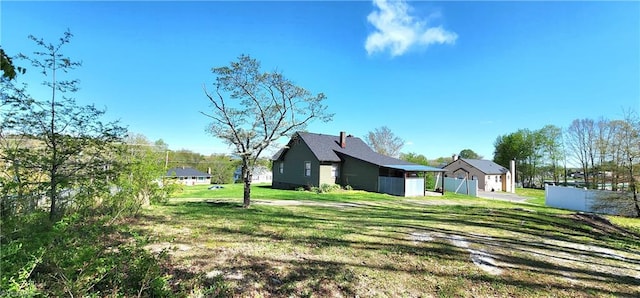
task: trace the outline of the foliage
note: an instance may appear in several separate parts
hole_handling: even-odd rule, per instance
[[[171,292],[164,264],[167,255],[153,255],[143,248],[147,239],[132,234],[115,221],[122,217],[139,211],[141,194],[145,194],[152,202],[161,191],[166,200],[166,187],[159,191],[157,184],[163,164],[158,162],[157,153],[148,147],[128,146],[136,142],[121,143],[126,130],[115,122],[108,123],[101,121],[104,111],[94,107],[78,105],[71,95],[78,90],[78,80],[66,78],[69,71],[81,65],[60,53],[73,36],[67,31],[56,45],[30,36],[43,50],[30,57],[20,54],[20,58],[29,61],[45,78],[44,85],[51,90],[51,98],[34,98],[30,96],[26,85],[2,78],[2,99],[0,113],[0,229],[0,296],[23,297],[35,296],[44,297],[76,296],[81,297],[111,296],[116,297],[165,297]]]
[[[629,191],[631,195],[630,203],[636,214],[640,215],[640,200],[637,195],[640,155],[640,121],[636,111],[630,109],[624,111],[623,119],[611,120],[603,118],[596,120],[586,118],[573,120],[568,128],[564,131],[558,127],[551,125],[547,125],[538,130],[532,131],[525,129],[521,129],[513,133],[498,137],[495,143],[494,161],[506,167],[510,159],[515,159],[517,164],[516,170],[517,181],[521,181],[526,186],[541,186],[546,179],[552,179],[554,183],[559,184],[562,177],[567,184],[567,160],[580,166],[581,170],[578,174],[584,181],[574,181],[589,188],[609,189],[615,191]],[[565,169],[560,169],[563,162]]]
[[[430,165],[429,161],[424,155],[415,153],[414,152],[410,152],[408,153],[401,153],[399,157],[401,159],[410,162],[423,165]]]
[[[337,191],[341,189],[340,185],[334,184],[330,184],[324,183],[317,187],[312,187],[311,186],[310,191],[317,193],[329,193]]]
[[[592,166],[595,159],[595,144],[596,140],[595,129],[595,121],[591,119],[577,119],[572,121],[571,125],[567,128],[567,147],[572,152],[571,156],[581,165],[584,176],[585,184],[589,185],[590,177],[589,168]]]
[[[618,153],[622,158],[621,164],[625,171],[629,180],[629,189],[631,193],[631,198],[634,211],[633,213],[636,217],[640,217],[640,199],[638,195],[638,186],[639,182],[637,178],[640,167],[636,164],[640,163],[640,116],[635,112],[631,110],[627,110],[625,113],[625,117],[624,121],[621,121],[617,131],[618,132],[616,136],[619,142]]]
[[[91,297],[100,296],[124,296],[165,297],[172,292],[168,282],[169,277],[162,266],[167,260],[167,254],[152,255],[142,247],[148,242],[145,238],[132,235],[124,226],[107,224],[105,219],[74,216],[66,216],[54,224],[49,221],[47,214],[41,212],[2,222],[2,239],[0,249],[3,253],[0,263],[2,270],[2,278],[0,282],[0,297],[57,296]]]
[[[537,141],[540,147],[538,147],[538,155],[542,157],[542,163],[548,166],[547,176],[553,178],[553,182],[557,184],[560,182],[560,176],[562,172],[560,164],[564,159],[564,146],[562,140],[562,129],[553,125],[546,125],[537,131],[538,137]],[[540,169],[544,168],[543,166],[539,166]],[[541,185],[544,181],[540,181]]]
[[[15,168],[8,176],[16,177],[19,182],[11,191],[10,195],[20,200],[34,200],[45,195],[49,205],[50,216],[52,219],[63,214],[63,209],[72,207],[78,210],[92,204],[96,197],[107,192],[108,165],[112,162],[113,145],[124,135],[125,129],[115,122],[107,123],[100,121],[105,112],[92,105],[84,106],[78,105],[71,95],[78,90],[79,81],[75,79],[65,79],[66,74],[82,64],[65,57],[61,52],[62,48],[71,41],[72,34],[67,31],[57,44],[48,43],[33,36],[28,37],[44,50],[29,56],[20,53],[19,58],[29,61],[33,67],[40,70],[45,79],[43,85],[51,90],[51,98],[36,99],[29,96],[25,90],[6,85],[12,91],[7,91],[3,88],[3,106],[7,106],[12,112],[2,119],[3,160]],[[27,185],[34,186],[29,197],[24,191]]]
[[[222,184],[233,183],[234,173],[240,161],[227,154],[214,154],[207,156],[185,149],[167,152],[167,162],[170,167],[186,167],[193,168],[206,173],[211,172],[211,183],[216,184]]]
[[[120,148],[119,162],[121,166],[117,171],[115,182],[114,180],[116,190],[110,202],[109,208],[111,209],[113,214],[137,214],[142,206],[148,205],[154,203],[165,203],[171,194],[176,191],[177,185],[168,180],[163,179],[165,172],[165,164],[164,160],[166,147],[161,143],[157,142],[153,143],[147,139],[144,135],[136,134],[130,134]]]
[[[259,61],[247,55],[241,55],[236,62],[232,62],[229,66],[213,68],[212,72],[216,75],[215,90],[213,94],[204,89],[205,93],[212,106],[211,111],[203,114],[213,120],[208,130],[213,136],[222,139],[234,148],[235,154],[241,158],[242,178],[245,186],[243,200],[243,207],[250,207],[250,189],[252,170],[260,156],[273,142],[283,137],[288,136],[298,130],[303,130],[312,120],[319,119],[326,122],[332,119],[333,114],[328,114],[324,105],[325,95],[321,93],[314,95],[302,87],[297,86],[278,71],[270,72],[262,72]]]
[[[226,184],[235,182],[234,179],[234,174],[239,164],[239,160],[234,159],[230,156],[225,154],[213,154],[207,157],[206,157],[203,163],[211,173],[211,183],[216,184]]]
[[[12,58],[7,55],[4,50],[0,46],[0,69],[3,73],[1,77],[7,80],[12,80],[16,78],[17,74],[23,74],[27,71],[25,68],[18,66],[16,67],[13,63]]]
[[[473,159],[480,159],[484,158],[472,150],[470,149],[464,149],[460,151],[459,156],[460,158]]]
[[[401,148],[404,146],[404,141],[393,133],[387,126],[382,126],[371,131],[365,136],[365,140],[369,146],[371,146],[374,151],[381,154],[393,157],[399,157]]]
[[[181,167],[187,167],[197,169],[206,172],[206,168],[202,169],[201,165],[205,158],[202,154],[198,153],[185,149],[170,151],[167,154],[167,158],[168,168]]]
[[[535,161],[537,161],[535,139],[535,133],[527,129],[521,129],[516,132],[498,137],[495,142],[494,162],[508,168],[511,160],[516,160],[516,181],[524,182],[529,185],[532,185],[535,174]]]

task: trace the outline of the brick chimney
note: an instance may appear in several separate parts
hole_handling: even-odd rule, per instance
[[[341,148],[346,148],[346,133],[343,131],[341,131],[340,134],[340,144]]]

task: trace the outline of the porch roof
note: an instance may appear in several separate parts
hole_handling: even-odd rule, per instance
[[[446,172],[447,170],[439,168],[421,165],[409,164],[401,164],[399,165],[381,165],[384,167],[403,170],[405,171],[424,172]]]

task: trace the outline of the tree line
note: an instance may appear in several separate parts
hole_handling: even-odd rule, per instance
[[[640,120],[634,111],[626,110],[622,119],[611,120],[603,118],[596,120],[586,118],[573,120],[566,130],[553,125],[548,125],[538,130],[520,129],[515,132],[498,136],[495,142],[494,161],[503,166],[508,167],[510,161],[515,159],[517,166],[517,181],[521,182],[526,186],[541,186],[546,180],[557,184],[566,183],[572,174],[584,182],[584,187],[591,188],[618,190],[634,190],[640,156]]]
[[[542,187],[546,183],[579,185],[589,188],[632,192],[636,213],[640,215],[640,204],[637,197],[638,178],[640,166],[640,119],[636,111],[629,109],[623,111],[623,118],[613,120],[602,118],[595,120],[586,118],[573,120],[566,130],[553,125],[547,125],[537,130],[523,129],[497,137],[494,143],[495,148],[493,161],[507,168],[514,159],[516,164],[516,180],[526,187]],[[430,160],[423,155],[411,152],[400,153],[405,141],[398,137],[387,127],[383,126],[368,133],[364,138],[374,151],[419,164],[439,167],[452,161],[447,157]],[[483,159],[471,149],[462,149],[459,154],[460,158]],[[570,176],[572,181],[567,181]]]

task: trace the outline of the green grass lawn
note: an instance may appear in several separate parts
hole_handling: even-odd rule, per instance
[[[530,198],[526,200],[527,203],[536,204],[536,205],[545,206],[545,190],[543,189],[520,188],[519,188],[516,188],[516,194],[525,197],[526,197]]]
[[[345,191],[323,194],[299,191],[274,190],[262,185],[252,187],[252,206],[248,209],[242,208],[242,185],[237,184],[213,191],[202,186],[188,187],[168,204],[148,208],[132,226],[138,233],[152,237],[154,250],[168,249],[174,265],[171,281],[187,286],[199,281],[204,285],[191,290],[194,296],[254,296],[279,297],[300,296],[323,297],[329,296],[392,297],[551,297],[638,296],[640,292],[640,237],[630,229],[640,227],[639,219],[622,219],[625,229],[592,218],[542,206],[519,204],[449,194],[443,197],[404,198],[358,191]]]

